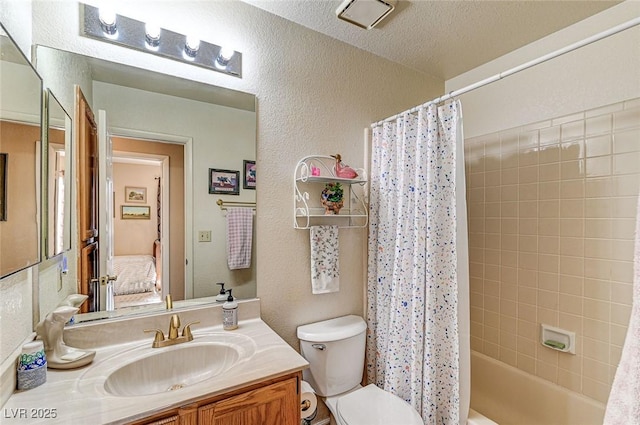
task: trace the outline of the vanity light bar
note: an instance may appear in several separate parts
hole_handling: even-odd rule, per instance
[[[150,26],[143,22],[120,15],[113,15],[113,21],[105,22],[104,15],[101,21],[99,8],[93,6],[80,3],[81,27],[81,35],[87,37],[130,48],[136,50],[195,65],[208,69],[241,78],[242,74],[242,54],[236,51],[162,28]]]

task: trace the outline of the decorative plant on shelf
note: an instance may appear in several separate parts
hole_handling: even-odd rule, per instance
[[[325,188],[322,192],[322,204],[325,209],[325,215],[337,215],[344,204],[343,198],[344,192],[342,186],[338,181],[334,183],[326,183]]]

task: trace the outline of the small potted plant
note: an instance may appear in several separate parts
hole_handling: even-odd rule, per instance
[[[342,186],[338,181],[334,183],[326,183],[325,188],[322,192],[322,204],[325,209],[325,215],[337,215],[344,204],[343,199],[344,192]]]

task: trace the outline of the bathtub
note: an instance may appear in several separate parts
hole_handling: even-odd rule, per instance
[[[468,417],[467,421],[467,425],[498,425],[497,423],[486,417],[473,409],[469,409]]]
[[[485,425],[483,415],[500,425],[581,425],[602,424],[605,408],[603,404],[525,372],[477,352],[471,351],[471,407],[468,424]],[[474,411],[481,413],[474,418]]]

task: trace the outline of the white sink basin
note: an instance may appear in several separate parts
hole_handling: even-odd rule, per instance
[[[97,391],[101,393],[120,397],[143,396],[179,390],[187,386],[191,386],[224,374],[235,366],[252,356],[255,351],[255,345],[250,338],[235,334],[219,333],[194,336],[193,341],[162,348],[150,348],[150,341],[106,358],[88,369],[79,379],[78,386],[81,391]]]
[[[124,396],[134,396],[161,393],[167,391],[173,391],[216,376],[226,371],[236,364],[240,358],[239,352],[234,347],[212,343],[204,345],[183,345],[174,350],[160,352],[127,364],[113,372],[105,381],[105,390],[113,395]]]

